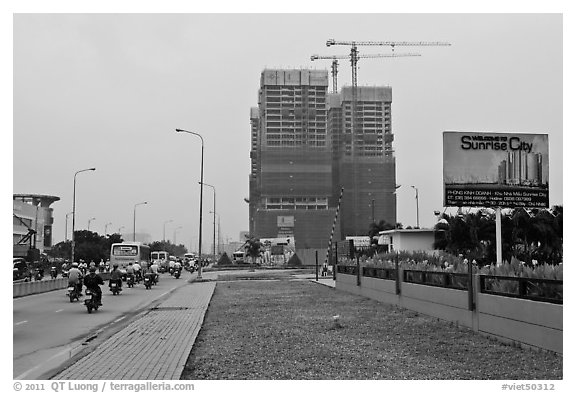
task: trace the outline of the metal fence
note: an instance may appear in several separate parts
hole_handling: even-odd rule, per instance
[[[365,277],[369,277],[390,280],[396,280],[397,276],[397,272],[396,269],[390,268],[365,267],[364,267],[362,274]]]
[[[470,281],[468,273],[459,273],[441,272],[431,271],[409,270],[404,270],[403,275],[403,281],[405,282],[425,285],[436,286],[461,290],[468,290]]]
[[[496,276],[480,275],[480,292],[488,294],[533,300],[558,304],[563,304],[563,280],[557,280],[543,279],[520,277]]]

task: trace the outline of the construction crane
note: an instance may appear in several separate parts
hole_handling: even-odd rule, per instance
[[[360,57],[398,57],[403,55],[394,53],[395,46],[449,46],[452,44],[445,42],[427,42],[421,41],[417,42],[403,41],[337,41],[334,39],[329,39],[326,43],[327,47],[338,45],[351,46],[351,51],[349,56],[352,70],[352,102],[351,125],[351,151],[353,166],[354,188],[352,197],[354,209],[354,213],[358,211],[358,199],[357,194],[358,190],[357,183],[357,173],[355,141],[355,135],[357,111],[357,62]],[[392,52],[389,56],[383,55],[366,55],[360,56],[358,50],[357,46],[391,46]],[[357,224],[356,220],[357,214],[354,214],[354,226],[356,232]],[[414,54],[405,54],[409,56]]]
[[[333,81],[333,93],[337,93],[337,83],[338,63],[338,59],[346,59],[350,57],[349,55],[341,55],[327,56],[311,55],[311,61],[322,59],[332,59],[332,68],[331,72]],[[358,58],[368,58],[397,57],[418,56],[422,55],[415,53],[402,53],[398,54],[394,53],[388,54],[378,54],[356,55],[356,63]]]

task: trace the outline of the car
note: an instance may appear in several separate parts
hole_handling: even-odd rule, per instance
[[[26,258],[13,258],[13,280],[19,280],[23,279],[26,281],[31,281],[33,275],[32,270],[31,264],[24,259]]]

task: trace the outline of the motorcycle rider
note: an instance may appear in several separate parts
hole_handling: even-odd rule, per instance
[[[79,296],[82,296],[82,274],[78,267],[78,263],[74,262],[71,268],[68,272],[68,286],[74,286],[77,293],[79,293]]]
[[[158,283],[159,278],[158,269],[159,267],[156,261],[150,266],[150,271],[152,272],[155,284],[156,283]]]
[[[139,282],[142,278],[141,271],[141,267],[140,265],[137,261],[133,263],[133,267],[135,276],[137,281]]]
[[[104,282],[100,275],[96,274],[96,267],[94,266],[89,268],[89,274],[84,279],[84,286],[91,291],[96,294],[96,300],[99,306],[103,305],[101,301],[102,299],[102,291],[99,285],[104,285]]]
[[[182,268],[182,266],[179,261],[176,261],[174,265],[175,272],[177,270],[181,272]]]
[[[105,264],[102,258],[99,264],[99,269],[100,273],[103,273],[105,270]]]
[[[129,277],[130,277],[134,278],[135,276],[134,270],[135,271],[132,261],[131,263],[130,261],[127,267],[126,266],[126,271],[127,279],[128,281]]]
[[[114,263],[112,271],[110,274],[109,287],[111,287],[111,282],[116,282],[119,289],[121,290],[122,288],[122,272],[118,269],[119,265],[116,263]]]

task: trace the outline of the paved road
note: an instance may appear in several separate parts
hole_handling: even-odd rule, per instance
[[[61,290],[13,299],[13,375],[15,379],[32,379],[57,366],[79,352],[88,340],[98,332],[122,325],[149,305],[164,298],[175,289],[185,284],[191,275],[185,271],[180,279],[175,279],[168,274],[161,275],[160,283],[147,291],[142,284],[132,288],[125,287],[121,295],[113,297],[106,284],[103,288],[103,307],[89,315],[82,302],[70,303],[65,290]]]

